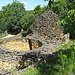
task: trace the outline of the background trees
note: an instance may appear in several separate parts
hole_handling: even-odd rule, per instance
[[[3,33],[7,28],[7,23],[5,22],[6,20],[6,18],[4,18],[4,14],[3,11],[0,11],[0,33]]]
[[[75,7],[74,3],[75,5],[75,0],[68,0],[65,6],[66,8],[65,9],[67,10],[65,15],[64,18],[63,18],[56,23],[59,25],[65,26],[64,27],[64,33],[70,33],[70,37],[71,39],[75,39]]]
[[[14,32],[18,33],[22,30],[20,29],[23,29],[25,34],[26,33],[33,27],[33,22],[36,20],[37,16],[38,16],[42,13],[47,10],[51,10],[55,12],[59,16],[60,20],[57,24],[59,25],[63,25],[64,27],[64,33],[70,33],[72,39],[73,37],[75,40],[74,34],[75,36],[75,30],[74,32],[75,28],[75,22],[74,17],[75,19],[75,13],[74,15],[75,11],[75,0],[66,0],[68,1],[64,0],[54,0],[56,1],[52,0],[43,0],[45,1],[49,1],[48,5],[46,6],[41,7],[40,5],[36,6],[33,11],[26,11],[23,4],[19,2],[16,0],[15,1],[13,0],[13,3],[11,4],[9,4],[5,6],[3,6],[1,11],[0,12],[0,33],[2,33],[6,30],[8,30],[10,32]]]
[[[37,17],[38,16],[34,14],[34,11],[26,11],[24,16],[20,19],[20,23],[22,26],[23,31],[24,29],[23,34],[23,36],[25,36],[29,33],[30,33],[33,27],[33,24]]]
[[[52,10],[53,11],[57,14],[58,14],[58,15],[60,19],[61,20],[56,23],[59,25],[65,26],[64,27],[64,33],[70,33],[70,37],[71,39],[75,39],[74,35],[75,37],[75,0],[54,0],[56,1],[52,0],[49,0],[48,7],[49,6],[48,10]],[[48,0],[44,0],[47,1],[48,1]]]
[[[33,11],[26,11],[24,7],[24,4],[23,4],[16,0],[15,2],[14,0],[12,4],[9,4],[5,6],[3,6],[1,11],[0,12],[0,33],[2,33],[6,30],[8,30],[8,32],[13,33],[19,33],[21,30],[22,28],[24,31],[24,32],[29,30],[31,27],[30,27],[33,23],[34,19],[35,21],[35,16]]]
[[[15,30],[16,32],[20,32],[21,29],[22,28],[22,25],[21,24],[19,24],[20,19],[22,18],[25,12],[25,8],[24,8],[24,5],[21,3],[17,1],[17,2],[13,2],[12,4],[8,4],[8,5],[2,7],[2,11],[1,12],[3,13],[0,16],[3,14],[2,18],[0,18],[0,20],[1,22],[0,22],[0,26],[4,28],[4,30],[1,28],[3,33],[6,30],[10,31],[10,32],[14,32]],[[4,26],[4,27],[3,26]]]
[[[49,1],[48,4],[49,7],[51,7],[54,1],[55,0],[43,0],[45,1]]]

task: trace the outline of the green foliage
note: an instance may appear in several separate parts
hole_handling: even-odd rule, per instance
[[[54,11],[54,13],[58,14],[63,10],[62,3],[58,2],[54,2],[51,8],[52,11]]]
[[[11,3],[13,4],[9,4],[7,5],[2,7],[2,12],[1,10],[0,17],[1,15],[0,19],[1,23],[0,21],[0,28],[1,26],[0,30],[1,28],[3,32],[4,31],[7,30],[12,32],[15,31],[20,32],[20,31],[22,27],[23,26],[19,24],[20,19],[24,16],[25,10],[24,5],[21,3],[17,1],[15,2]],[[2,13],[3,16],[1,16]],[[2,18],[1,19],[1,17],[2,17]],[[3,27],[3,28],[2,29],[2,27]]]
[[[57,14],[58,14],[58,15],[60,19],[65,18],[66,14],[69,10],[75,9],[75,0],[54,0],[56,1],[52,0],[43,0],[45,1],[49,1],[48,4],[49,8],[48,6],[48,10],[52,10],[53,11]]]
[[[35,18],[36,18],[34,14],[26,14],[24,17],[21,18],[24,20],[24,25],[22,26],[24,28],[25,31],[27,28],[29,28],[33,23],[35,21]],[[20,21],[22,25],[22,20]],[[26,26],[24,27],[24,26]],[[25,27],[27,27],[25,28]]]
[[[48,6],[51,7],[54,1],[55,0],[43,0],[45,1],[49,1]]]
[[[61,25],[64,26],[64,33],[70,33],[70,37],[71,39],[75,39],[74,35],[75,36],[75,0],[67,0],[67,1],[65,1],[65,4],[63,5],[65,8],[66,11],[64,17],[61,18],[61,20],[58,21],[57,23],[57,25]],[[64,15],[60,13],[61,16]],[[59,1],[59,0],[56,1]],[[61,11],[62,12],[62,11]],[[63,19],[62,18],[63,18]]]
[[[39,68],[37,71],[37,68],[33,67],[32,68],[28,68],[28,70],[27,71],[22,73],[22,75],[41,75],[39,72]]]
[[[65,6],[69,9],[67,10],[71,10],[74,9],[75,11],[75,0],[67,0],[67,5]]]
[[[36,16],[36,17],[43,13],[44,12],[51,9],[49,7],[48,5],[46,6],[40,7],[42,6],[38,5],[34,8],[34,13]]]
[[[9,35],[8,32],[6,35],[2,36],[0,36],[0,40],[1,39]]]
[[[34,9],[35,14],[40,15],[44,10],[39,6],[41,5],[37,5]]]
[[[36,19],[36,15],[34,15],[33,11],[26,11],[25,15],[20,19],[20,23],[22,26],[23,31],[24,29],[23,36],[25,36],[30,33],[33,27],[33,24]]]
[[[4,21],[6,21],[6,17],[5,19],[4,16],[3,11],[0,11],[0,33],[3,33],[6,29],[7,31],[7,23]]]
[[[39,65],[41,75],[43,74],[44,75],[67,75],[73,71],[75,67],[74,63],[75,65],[75,57],[74,59],[75,55],[75,51],[74,46],[72,46],[68,49],[64,50],[65,51],[60,50],[57,55],[53,56],[53,58],[47,60],[47,62],[45,63],[40,66]]]
[[[73,42],[74,41],[70,40],[69,41],[67,44],[63,45],[63,44],[59,46],[56,50],[56,52],[60,50],[61,49],[66,49],[70,48],[70,47]]]
[[[58,21],[57,24],[57,25],[61,25],[64,26],[64,33],[70,33],[70,37],[71,39],[75,39],[75,0],[58,0],[54,1],[52,0],[53,1],[53,3],[49,2],[51,3],[48,9],[48,10],[52,10],[53,11],[60,16],[59,17],[61,20]],[[44,0],[46,1],[48,0],[46,0]],[[49,0],[50,2],[51,0]]]
[[[48,3],[47,10],[51,10],[55,12],[53,13],[56,13],[59,17],[60,18],[64,18],[66,14],[67,10],[66,7],[67,1],[65,0],[43,0],[46,1],[50,1]]]
[[[0,11],[0,33],[2,33],[6,30],[7,30],[11,33],[19,33],[21,30],[22,28],[24,31],[23,33],[24,35],[28,34],[29,30],[30,32],[31,26],[35,20],[36,19],[36,15],[34,15],[34,11],[25,11],[24,5],[21,3],[17,1],[13,1],[13,3],[12,4],[8,4],[8,5],[2,7],[2,11]],[[24,34],[24,33],[25,33],[26,34]]]
[[[57,22],[57,25],[61,25],[64,26],[64,33],[70,33],[70,37],[73,39],[75,39],[75,10],[74,9],[69,11],[68,12],[65,18],[66,19],[60,20]]]
[[[29,33],[28,30],[27,31],[23,31],[22,34],[24,36],[25,36]]]

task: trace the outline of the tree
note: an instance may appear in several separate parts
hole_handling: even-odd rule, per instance
[[[63,18],[64,17],[66,13],[66,9],[65,9],[67,1],[65,0],[43,0],[46,1],[50,1],[48,3],[47,10],[51,10],[55,13],[61,18]]]
[[[3,11],[0,11],[0,33],[3,33],[6,29],[7,31],[7,24],[9,23],[5,22],[6,20],[6,18],[4,16],[4,15]]]
[[[52,3],[53,5],[54,0],[43,0],[45,1],[49,1],[48,4],[49,7],[51,7]]]
[[[37,5],[34,9],[34,13],[40,15],[43,11],[43,10],[40,5]]]
[[[70,37],[71,39],[75,39],[75,7],[74,3],[75,5],[75,0],[68,0],[67,4],[66,5],[66,9],[68,10],[64,18],[63,19],[58,21],[57,24],[60,25],[64,26],[64,33],[70,33]],[[70,5],[71,5],[71,6],[70,7]]]
[[[55,12],[54,13],[58,14],[58,16],[63,9],[62,4],[63,3],[61,3],[58,1],[59,2],[55,1],[51,7],[51,10]]]
[[[2,7],[2,11],[3,17],[2,17],[0,25],[5,25],[3,26],[7,27],[8,31],[13,32],[13,31],[20,32],[22,27],[21,23],[20,25],[19,23],[20,19],[24,16],[25,12],[24,4],[21,3],[17,1],[15,2],[11,3],[13,4],[9,4],[7,5]]]
[[[20,23],[22,26],[23,31],[24,29],[23,34],[23,36],[25,36],[29,33],[30,33],[33,27],[33,24],[37,17],[38,16],[34,14],[34,11],[26,11],[25,15],[20,19]]]
[[[74,34],[75,36],[75,0],[55,0],[57,1],[51,0],[43,0],[45,1],[49,1],[48,5],[50,9],[51,10],[52,10],[57,14],[58,14],[61,20],[58,21],[57,24],[60,25],[64,26],[64,33],[70,33],[70,37],[71,39],[75,39]]]
[[[19,33],[21,30],[22,28],[24,32],[23,33],[24,35],[28,34],[33,27],[33,23],[35,20],[37,16],[38,15],[34,14],[34,11],[25,11],[24,5],[16,0],[15,2],[14,0],[12,4],[9,4],[5,6],[3,6],[1,11],[0,12],[0,28],[1,30],[0,31],[1,33],[5,31],[6,30],[7,30],[12,33],[12,32],[17,33]]]
[[[55,12],[59,17],[60,19],[64,18],[67,12],[66,6],[67,2],[66,0],[56,0],[55,2],[54,0],[53,6],[52,4],[51,10]]]

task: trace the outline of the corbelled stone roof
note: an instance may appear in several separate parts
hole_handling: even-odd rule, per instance
[[[55,25],[55,24],[59,19],[57,14],[53,13],[53,11],[49,10],[45,12],[40,15],[35,22],[34,26],[34,30],[38,32],[39,34],[48,39],[52,39],[61,38],[63,36],[63,32],[62,34],[63,30],[63,27],[59,26],[60,25]]]

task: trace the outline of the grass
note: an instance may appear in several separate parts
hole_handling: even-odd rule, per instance
[[[32,68],[27,68],[27,70],[22,72],[23,73],[16,73],[16,70],[12,72],[14,72],[14,75],[41,75],[38,68],[36,67],[30,67]]]
[[[9,33],[6,34],[8,35],[0,36],[0,40],[1,39],[9,35]]]
[[[2,67],[1,71],[5,71],[4,67],[3,69]]]
[[[60,50],[61,49],[65,49],[69,48],[72,44],[73,42],[75,45],[75,40],[69,40],[69,43],[68,43],[64,45],[60,45],[56,50],[56,52]]]
[[[40,71],[35,67],[31,67],[33,68],[28,68],[28,70],[27,71],[22,73],[21,75],[42,75],[38,72]]]

